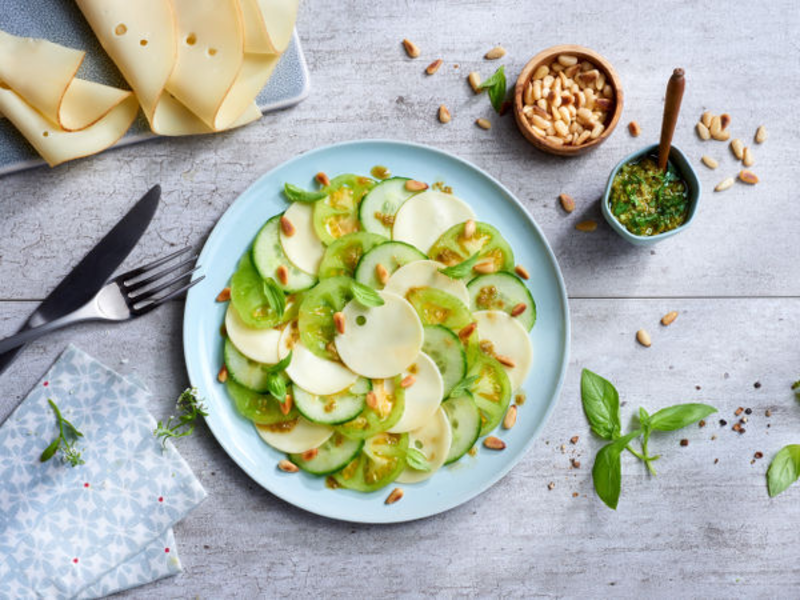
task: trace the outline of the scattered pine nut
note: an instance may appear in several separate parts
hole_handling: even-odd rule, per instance
[[[501,58],[506,55],[506,50],[501,46],[496,46],[488,51],[485,55],[484,58],[488,60],[496,60]]]
[[[734,155],[738,160],[742,160],[744,152],[744,147],[743,143],[740,139],[736,138],[730,142],[730,147]]]
[[[583,232],[592,232],[596,230],[598,226],[597,222],[592,219],[582,221],[575,226],[576,229]]]
[[[425,71],[427,75],[433,75],[440,68],[443,63],[443,59],[437,59],[429,64]]]
[[[631,121],[628,126],[628,127],[630,134],[634,137],[638,137],[641,133],[641,128],[637,121]]]
[[[498,438],[494,436],[490,436],[484,439],[483,445],[487,448],[493,450],[505,450],[506,446],[505,442]]]
[[[702,116],[701,118],[701,122],[706,128],[710,127],[712,121],[715,115],[709,111],[705,111]]]
[[[463,340],[469,338],[477,328],[477,322],[473,322],[461,329],[458,333],[458,337]]]
[[[734,183],[734,179],[730,177],[722,181],[714,188],[715,192],[720,192],[728,189],[732,187]]]
[[[476,232],[476,223],[473,219],[469,219],[464,223],[463,236],[464,239],[468,240],[472,238]]]
[[[287,285],[288,281],[288,268],[284,265],[280,265],[276,270],[276,274],[279,282],[283,285]]]
[[[407,375],[400,383],[400,387],[404,389],[406,389],[412,386],[416,382],[416,378],[412,375]]]
[[[739,174],[739,179],[743,182],[752,185],[756,185],[759,181],[758,177],[751,171],[747,170],[741,170]]]
[[[481,262],[473,266],[473,270],[477,273],[484,274],[488,274],[496,272],[496,266],[493,260],[486,261]]]
[[[366,398],[366,403],[369,408],[376,410],[377,408],[377,395],[372,390],[367,393]]]
[[[392,490],[392,491],[386,499],[384,504],[390,505],[395,503],[403,498],[404,493],[401,488],[396,488]]]
[[[515,273],[520,277],[525,280],[528,280],[530,277],[529,273],[526,268],[522,265],[519,264],[515,266]]]
[[[510,313],[512,317],[516,317],[524,313],[527,308],[526,304],[522,302],[521,302],[516,305],[515,305]]]
[[[681,439],[680,442],[680,446],[685,447],[689,445],[689,440],[687,439]]]
[[[230,287],[225,287],[218,295],[216,298],[216,302],[226,302],[230,300],[231,296],[231,291]]]
[[[510,368],[516,368],[516,362],[511,358],[504,355],[496,354],[495,357],[498,362],[503,365]]]
[[[711,137],[711,135],[708,127],[701,122],[697,122],[696,129],[699,137],[703,140],[709,140]]]
[[[416,58],[420,56],[420,51],[417,45],[407,39],[403,39],[402,43],[407,54],[409,58]]]
[[[484,118],[480,118],[475,121],[475,122],[477,126],[485,130],[487,130],[491,129],[491,122],[488,120]]]
[[[742,407],[738,407],[734,413],[736,417],[742,414],[743,411],[744,413],[744,408]]]
[[[445,124],[451,122],[451,113],[444,104],[439,106],[438,113],[438,118],[441,123]]]
[[[575,458],[572,458],[570,462],[571,462],[571,466],[576,469],[580,468],[581,464],[580,461]]]
[[[318,172],[315,177],[316,181],[321,185],[325,187],[329,186],[330,184],[330,180],[327,175],[323,172]]]
[[[662,317],[661,322],[662,326],[669,326],[677,318],[679,313],[676,311],[671,311]]]
[[[333,319],[337,333],[341,335],[345,334],[345,315],[341,312],[334,312]]]
[[[516,422],[517,418],[517,406],[513,403],[509,408],[503,420],[503,426],[505,429],[509,429],[513,428]]]
[[[721,129],[724,131],[728,126],[731,122],[731,118],[729,114],[727,113],[723,113],[720,117],[720,121]]]
[[[577,443],[579,440],[579,436],[576,435],[569,439],[572,444],[577,444]]]
[[[559,195],[560,202],[562,207],[565,212],[570,213],[574,211],[575,207],[575,202],[573,198],[569,195],[565,193]]]
[[[548,490],[553,490],[555,487],[555,483],[551,481],[547,486]]]
[[[289,238],[295,234],[296,230],[293,224],[290,219],[289,219],[283,214],[280,219],[280,224],[282,232]]]
[[[280,470],[284,472],[291,473],[295,473],[299,471],[299,468],[292,462],[286,459],[282,459],[277,465]]]
[[[414,180],[407,180],[405,184],[406,190],[411,191],[422,191],[428,189],[428,184],[426,183]]]
[[[637,332],[636,337],[637,341],[644,347],[651,347],[651,339],[649,334],[645,329],[641,329]]]
[[[384,285],[388,282],[389,278],[389,273],[385,266],[379,263],[375,266],[376,277],[380,283]]]
[[[315,458],[318,454],[318,448],[313,448],[306,451],[301,454],[301,458],[305,461],[309,461]]]
[[[289,393],[285,397],[284,402],[278,404],[281,412],[284,416],[288,415],[292,408],[293,404],[293,398]]]
[[[228,374],[227,365],[223,364],[218,373],[218,374],[217,378],[220,383],[225,383],[228,379]]]
[[[767,131],[764,125],[758,127],[755,135],[755,139],[756,143],[760,144],[767,140],[768,135]]]
[[[717,161],[711,157],[706,155],[704,155],[701,159],[704,164],[709,168],[712,169],[716,169],[718,166],[718,161]]]
[[[749,147],[745,147],[743,153],[743,163],[745,167],[750,167],[755,163],[755,159],[753,153]]]
[[[479,88],[481,81],[480,75],[476,72],[471,72],[468,76],[468,81],[475,94],[478,94],[484,91],[482,88]]]
[[[726,141],[731,138],[730,137],[730,131],[724,130],[723,130],[716,134],[717,135],[712,134],[712,138],[718,141]]]

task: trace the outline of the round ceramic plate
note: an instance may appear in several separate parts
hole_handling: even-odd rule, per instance
[[[190,380],[204,398],[210,415],[205,419],[216,438],[233,460],[264,488],[288,502],[319,515],[342,520],[371,523],[401,522],[430,516],[462,504],[493,485],[519,461],[543,427],[558,398],[568,360],[569,322],[566,292],[558,264],[540,229],[515,197],[496,180],[472,164],[439,150],[400,141],[356,141],[324,147],[298,156],[261,177],[232,204],[212,230],[198,261],[205,279],[188,292],[184,318],[184,350]],[[217,383],[217,373],[223,361],[220,328],[227,305],[214,301],[220,290],[226,287],[240,257],[250,245],[264,221],[288,207],[281,191],[286,181],[314,190],[313,176],[320,170],[332,176],[349,172],[366,175],[378,164],[387,166],[394,175],[405,176],[431,183],[441,181],[472,206],[479,219],[496,226],[511,244],[517,261],[530,271],[529,287],[537,304],[537,320],[531,334],[534,350],[534,364],[524,386],[526,401],[520,408],[516,426],[508,431],[499,428],[494,434],[504,439],[508,447],[502,452],[488,450],[479,444],[476,456],[467,455],[450,467],[444,467],[425,482],[404,486],[403,500],[387,507],[384,501],[393,486],[368,494],[326,488],[324,478],[301,473],[286,474],[275,467],[284,456],[261,441],[253,425],[237,413],[223,385]]]

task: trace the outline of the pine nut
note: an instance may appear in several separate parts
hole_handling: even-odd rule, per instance
[[[468,76],[468,81],[475,94],[481,93],[484,90],[478,87],[481,83],[480,75],[476,72],[471,72]]]
[[[559,195],[560,202],[562,207],[565,212],[570,213],[574,211],[575,207],[575,202],[573,198],[569,195],[565,193]]]
[[[402,43],[407,54],[411,58],[416,58],[420,55],[420,51],[417,45],[407,39],[403,39]]]
[[[337,333],[341,335],[345,334],[345,315],[341,312],[334,312],[333,319]]]
[[[598,138],[601,135],[605,128],[603,124],[601,123],[597,123],[593,128],[590,135],[591,138],[594,139]]]
[[[532,117],[532,124],[541,129],[546,130],[550,125],[549,121],[548,121],[539,114],[535,112]],[[548,116],[549,118],[549,113]]]
[[[744,147],[743,143],[740,139],[736,138],[730,142],[730,147],[733,153],[737,159],[742,160],[744,151]]]
[[[528,270],[522,265],[519,264],[515,266],[515,273],[520,277],[525,280],[528,280],[530,277]]]
[[[729,114],[725,113],[723,113],[720,117],[720,122],[721,130],[725,130],[731,122],[731,118]]]
[[[712,121],[715,115],[709,111],[705,111],[702,116],[701,119],[702,124],[707,128],[710,128],[711,124]]]
[[[293,398],[289,393],[285,397],[284,402],[278,404],[281,412],[284,416],[288,415],[292,408],[293,404]]]
[[[438,114],[438,118],[441,123],[445,124],[451,122],[451,116],[450,112],[444,104],[439,106]]]
[[[392,490],[392,491],[386,499],[385,502],[386,505],[390,505],[395,503],[403,498],[404,493],[401,488],[396,488]]]
[[[481,262],[473,266],[473,270],[477,273],[484,274],[494,273],[496,270],[496,266],[493,260]]]
[[[546,65],[540,65],[535,71],[533,75],[533,80],[540,80],[545,78],[549,73],[549,67]]]
[[[313,448],[306,451],[301,454],[301,458],[305,461],[309,461],[314,459],[318,454],[318,450],[317,448]]]
[[[734,179],[730,177],[722,181],[714,188],[715,192],[720,192],[726,190],[730,188],[734,185]]]
[[[638,137],[639,136],[641,132],[641,128],[637,122],[635,121],[631,121],[628,126],[630,134],[634,137]]]
[[[366,398],[366,403],[369,408],[373,410],[376,410],[378,406],[377,394],[372,390],[367,393]]]
[[[709,168],[712,169],[716,169],[718,166],[718,162],[710,156],[704,155],[701,159],[704,164]]]
[[[743,163],[745,167],[750,167],[755,163],[755,159],[753,153],[749,147],[745,147],[743,153]]]
[[[489,436],[484,440],[483,444],[487,449],[496,450],[503,450],[506,448],[506,444],[500,439],[494,436]]]
[[[385,266],[379,263],[378,263],[375,268],[376,277],[380,283],[384,285],[388,282],[389,278],[389,273]]]
[[[495,357],[498,362],[503,365],[510,368],[516,368],[516,362],[511,358],[504,355],[497,354]]]
[[[758,177],[751,171],[747,170],[742,170],[739,174],[739,179],[743,182],[752,185],[756,185],[759,181]]]
[[[218,295],[216,298],[216,302],[226,302],[230,300],[231,296],[231,291],[230,287],[225,287]]]
[[[721,120],[721,116],[714,116],[712,120],[711,125],[709,129],[711,136],[716,138],[722,131]]]
[[[564,141],[560,138],[554,135],[547,135],[545,138],[546,140],[555,145],[560,146],[564,145]]]
[[[583,232],[592,232],[596,230],[598,226],[597,222],[592,219],[582,221],[575,226],[576,229]]]
[[[286,459],[284,459],[278,462],[278,467],[281,471],[289,473],[295,473],[299,471],[299,468],[293,463]]]
[[[641,329],[637,332],[636,337],[637,341],[644,347],[650,347],[652,342],[649,334],[645,329]]]
[[[289,220],[284,214],[280,219],[280,224],[282,232],[285,236],[290,237],[295,234],[296,230],[293,224],[290,219]]]
[[[468,339],[474,332],[477,328],[477,322],[473,322],[461,329],[458,333],[458,337],[463,340]]]
[[[220,383],[225,383],[228,379],[228,374],[227,365],[223,364],[218,373],[218,374],[217,378]]]
[[[510,313],[513,318],[519,316],[525,312],[527,308],[527,304],[520,302],[513,307],[511,313]]]
[[[696,128],[698,135],[702,140],[710,140],[711,136],[710,132],[707,126],[701,122],[697,122]]]
[[[578,60],[577,57],[570,55],[559,55],[557,58],[559,64],[565,67],[570,67],[577,64]]]
[[[475,121],[475,122],[477,126],[485,130],[489,130],[491,127],[491,123],[488,119],[480,118]]]
[[[409,375],[403,379],[400,383],[400,387],[404,389],[406,389],[412,386],[416,382],[416,378],[412,375]]]
[[[767,131],[764,125],[758,126],[755,136],[755,141],[760,144],[767,140],[768,135]]]
[[[517,414],[518,410],[516,405],[512,404],[509,408],[503,420],[503,425],[504,429],[511,429],[515,425],[517,418]]]
[[[409,191],[422,191],[428,189],[428,184],[426,183],[415,180],[407,180],[405,184],[405,189]]]
[[[323,172],[318,172],[315,177],[315,178],[319,184],[325,187],[329,186],[330,184],[330,180],[327,175]]]
[[[566,137],[570,134],[567,125],[563,121],[559,120],[555,122],[554,126],[558,135],[562,137]]]
[[[506,50],[501,46],[496,46],[490,50],[485,54],[485,58],[489,60],[496,60],[501,58],[506,55]]]
[[[280,265],[276,270],[276,274],[279,282],[283,285],[287,285],[288,281],[288,268],[284,265]]]
[[[676,311],[671,311],[662,317],[661,322],[662,326],[669,326],[677,318],[679,313]]]
[[[443,63],[443,59],[437,59],[429,64],[426,70],[426,75],[432,75],[437,72]]]
[[[524,105],[532,105],[535,101],[533,85],[530,81],[525,87],[524,96]]]
[[[463,233],[463,239],[467,240],[471,239],[475,235],[477,227],[475,221],[469,218],[464,224]]]

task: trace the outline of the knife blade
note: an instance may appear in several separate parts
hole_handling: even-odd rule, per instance
[[[28,318],[19,331],[58,318],[75,310],[90,300],[101,288],[134,248],[148,226],[158,206],[161,194],[160,185],[154,185],[129,211],[94,247],[48,295]],[[0,354],[0,376],[13,361],[22,347]]]

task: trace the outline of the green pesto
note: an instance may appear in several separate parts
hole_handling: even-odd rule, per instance
[[[608,202],[613,215],[631,233],[641,236],[653,236],[679,227],[687,220],[689,212],[689,200],[688,187],[679,175],[672,162],[668,162],[668,167],[666,173],[659,171],[656,156],[646,156],[640,160],[625,164],[618,172],[614,178]]]

